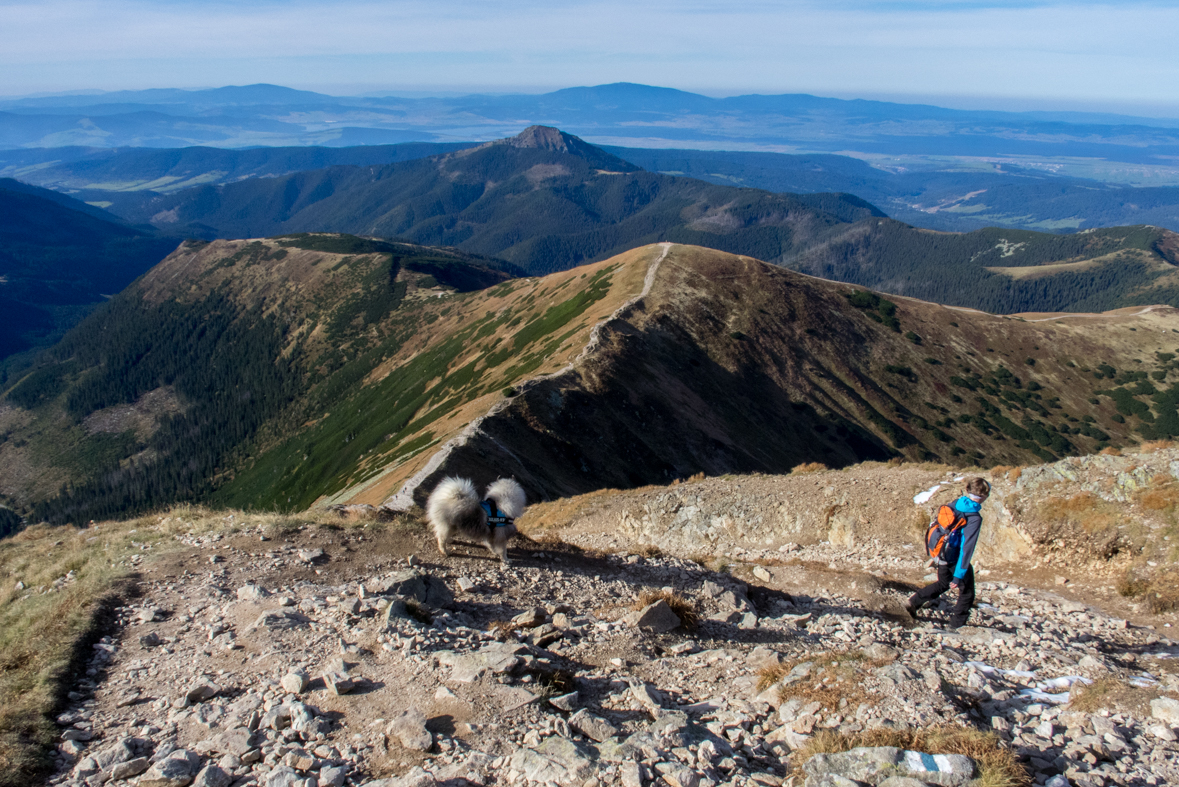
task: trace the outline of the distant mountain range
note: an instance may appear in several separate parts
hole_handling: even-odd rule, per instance
[[[142,190],[110,195],[112,209],[134,224],[151,224],[168,232],[208,238],[261,237],[294,232],[337,232],[404,239],[419,244],[453,246],[470,253],[502,258],[537,276],[612,256],[639,245],[659,241],[699,245],[753,257],[821,276],[930,300],[996,312],[1103,310],[1138,304],[1179,303],[1176,235],[1157,228],[1105,229],[1071,235],[988,229],[955,235],[929,233],[888,218],[870,203],[847,194],[784,194],[650,172],[555,128],[532,127],[516,137],[431,157],[385,165],[344,166],[188,188],[165,194]],[[686,166],[687,159],[663,158],[655,162]],[[828,176],[811,172],[811,183]]]
[[[1134,163],[1167,164],[1160,156],[1179,156],[1179,120],[1076,113],[1023,113],[953,110],[933,106],[824,98],[807,95],[751,95],[717,99],[673,89],[622,83],[565,89],[542,95],[475,95],[445,98],[337,97],[265,84],[192,91],[168,89],[0,100],[0,147],[119,146],[149,147],[287,145],[341,146],[416,141],[487,140],[515,134],[529,124],[555,125],[599,143],[636,146],[710,148],[789,146],[800,152],[859,152],[886,155],[1093,157]]]
[[[259,237],[302,232],[342,232],[456,247],[467,253],[499,258],[528,274],[540,275],[612,256],[635,246],[662,240],[699,245],[750,256],[820,276],[920,298],[996,312],[1103,310],[1139,304],[1179,304],[1176,235],[1154,227],[1099,229],[1066,236],[997,228],[961,234],[929,233],[888,218],[872,204],[848,194],[787,194],[729,185],[717,168],[724,163],[690,151],[659,153],[646,163],[704,175],[714,182],[648,171],[557,129],[533,127],[513,138],[461,149],[422,143],[381,148],[220,150],[208,149],[101,151],[70,149],[72,160],[36,169],[46,177],[128,190],[79,191],[94,204],[10,180],[0,181],[0,197],[9,208],[0,223],[0,296],[8,306],[0,324],[0,357],[51,343],[99,301],[114,294],[173,249],[181,238]],[[866,183],[875,170],[835,157],[810,157],[790,171],[756,166],[757,160],[731,159],[741,173],[795,188],[838,182]],[[0,363],[0,384],[24,366]],[[642,161],[645,151],[614,149]],[[290,172],[291,168],[317,164],[327,168]]]
[[[261,240],[188,242],[66,336],[0,398],[0,494],[37,520],[80,522],[189,500],[284,512],[335,502],[418,502],[441,474],[458,473],[484,481],[506,473],[521,479],[533,500],[648,484],[700,473],[783,472],[808,461],[834,466],[893,457],[983,465],[1020,464],[1116,446],[1130,439],[1179,436],[1179,367],[1172,352],[1179,311],[1169,307],[1035,323],[876,294],[844,284],[817,280],[745,257],[685,245],[648,245],[599,263],[539,278],[515,278],[489,261],[446,250],[330,235],[303,235]]]
[[[890,216],[918,227],[963,232],[994,225],[1058,232],[1146,223],[1179,231],[1179,187],[1132,187],[1004,164],[967,168],[949,162],[916,170],[891,171],[856,158],[826,154],[792,155],[779,153],[607,147],[601,149],[650,172],[687,176],[711,183],[794,193],[849,192],[879,207]],[[337,166],[383,166],[472,147],[475,143],[406,143],[349,147],[275,147],[238,150],[204,147],[172,149],[138,148],[36,148],[0,151],[0,175],[65,192],[90,203],[119,210],[121,205],[134,204],[150,193],[167,194],[198,185],[221,185],[251,178],[272,177]]]

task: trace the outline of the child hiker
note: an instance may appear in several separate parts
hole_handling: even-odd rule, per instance
[[[966,481],[965,493],[950,506],[952,524],[943,522],[944,540],[939,544],[927,543],[927,547],[937,560],[937,581],[917,592],[908,602],[906,610],[914,619],[922,607],[940,596],[952,587],[958,590],[958,599],[952,612],[950,626],[956,629],[967,622],[975,599],[975,578],[971,561],[977,544],[982,522],[980,511],[981,505],[990,494],[990,484],[982,478],[976,477]],[[936,526],[931,526],[927,542],[938,535]],[[939,521],[945,518],[939,511]]]

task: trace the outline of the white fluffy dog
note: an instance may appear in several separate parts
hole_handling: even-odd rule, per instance
[[[432,525],[441,554],[448,555],[447,545],[453,537],[461,535],[476,540],[506,563],[507,540],[517,532],[513,520],[519,517],[525,509],[525,494],[523,488],[513,479],[499,479],[490,485],[481,499],[472,480],[448,476],[433,490],[428,499],[426,509],[427,520]]]

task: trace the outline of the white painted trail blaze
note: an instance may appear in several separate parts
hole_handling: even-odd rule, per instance
[[[944,754],[932,754],[914,751],[904,751],[905,766],[912,772],[929,772],[952,773],[957,772],[954,761]]]

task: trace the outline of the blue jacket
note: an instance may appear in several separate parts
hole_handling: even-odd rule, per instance
[[[953,575],[956,580],[964,578],[970,566],[980,533],[982,521],[980,512],[981,505],[968,497],[962,496],[952,504],[954,509],[965,516],[966,525],[951,535],[946,544],[945,554],[945,562],[954,565]]]

